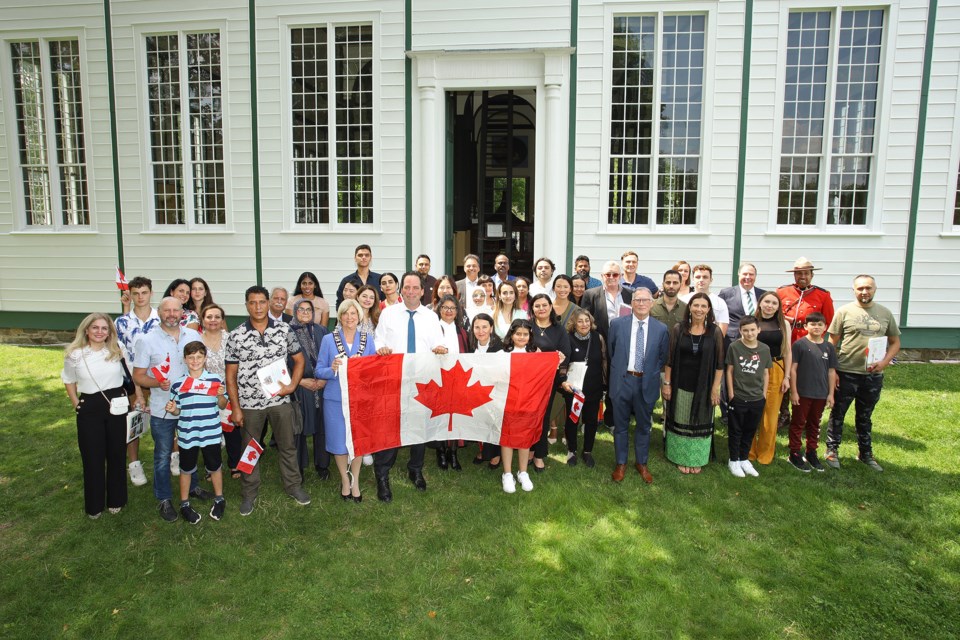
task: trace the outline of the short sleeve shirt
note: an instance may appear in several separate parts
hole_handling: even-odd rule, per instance
[[[805,337],[793,342],[792,349],[793,363],[797,365],[796,383],[798,395],[803,398],[820,399],[826,399],[829,394],[829,369],[837,369],[837,359],[835,347],[826,339],[821,344],[814,343]]]
[[[866,375],[866,353],[869,340],[880,336],[892,337],[899,336],[901,332],[893,315],[887,308],[875,303],[867,308],[863,308],[855,301],[838,309],[828,329],[830,335],[839,337],[838,348],[838,369],[846,373]]]
[[[202,342],[202,338],[198,332],[185,327],[180,327],[177,340],[164,331],[162,327],[157,326],[138,340],[133,363],[134,367],[145,369],[148,377],[156,378],[152,369],[163,365],[169,357],[170,368],[165,377],[172,382],[187,376],[187,369],[183,361],[183,348],[191,342],[197,341]],[[171,395],[159,388],[153,388],[150,395],[150,411],[152,416],[171,418],[164,408]]]
[[[261,368],[279,359],[286,361],[287,357],[301,352],[301,347],[295,334],[286,323],[276,322],[268,318],[267,326],[262,334],[247,321],[231,331],[227,341],[225,360],[225,365],[238,364],[238,373],[237,378],[240,409],[263,409],[289,402],[289,396],[268,397],[263,390],[257,372]]]
[[[733,385],[735,398],[748,401],[763,399],[763,371],[772,367],[773,363],[769,348],[764,344],[758,342],[756,347],[751,348],[746,346],[741,339],[732,343],[726,353],[726,364],[733,367]]]
[[[664,302],[664,297],[662,296],[653,303],[651,310],[650,315],[664,324],[670,329],[682,321],[687,305],[681,300],[677,300],[672,310],[668,310]]]
[[[146,321],[141,321],[133,310],[126,314],[118,317],[115,321],[115,325],[119,342],[126,348],[130,363],[135,357],[135,351],[134,347],[137,341],[140,337],[149,332],[161,322],[156,309],[151,308],[150,315]]]

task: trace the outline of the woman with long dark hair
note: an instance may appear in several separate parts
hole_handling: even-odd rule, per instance
[[[720,401],[720,387],[723,371],[723,335],[715,320],[709,295],[697,292],[688,301],[683,320],[670,330],[669,353],[665,367],[661,393],[665,406],[665,451],[667,459],[677,464],[681,474],[697,474],[709,461],[713,453],[714,412]]]
[[[607,349],[603,336],[598,332],[592,316],[589,311],[577,307],[570,315],[565,327],[570,337],[571,352],[568,367],[574,363],[585,363],[586,369],[582,387],[575,390],[566,379],[561,385],[565,398],[566,419],[565,424],[565,436],[568,453],[566,462],[570,466],[575,466],[578,460],[577,455],[578,422],[585,427],[581,459],[589,469],[595,466],[592,451],[597,430],[599,407],[607,381]],[[570,418],[574,391],[579,392],[583,398],[579,420],[576,422]]]
[[[203,278],[195,277],[189,281],[190,291],[190,298],[185,305],[185,309],[192,311],[200,316],[202,309],[214,302],[209,286]]]
[[[565,378],[566,362],[570,356],[570,336],[559,322],[559,318],[553,308],[552,301],[548,295],[542,293],[534,296],[530,302],[530,316],[533,323],[532,342],[538,351],[545,352],[550,351],[562,353],[561,363],[555,375],[550,397],[556,393]],[[545,469],[545,459],[548,452],[549,441],[550,404],[548,404],[543,417],[543,426],[541,438],[534,448],[534,470],[539,473]]]
[[[286,312],[295,318],[294,308],[302,300],[309,300],[314,307],[314,315],[316,324],[326,327],[329,319],[329,303],[325,300],[317,277],[311,272],[305,271],[298,277],[295,289],[287,305]]]
[[[774,365],[770,370],[764,412],[748,456],[749,460],[755,460],[764,465],[771,463],[775,453],[779,411],[784,396],[790,387],[789,375],[792,365],[791,329],[783,314],[781,300],[775,291],[766,291],[758,300],[754,315],[758,318],[760,329],[757,340],[769,346]]]

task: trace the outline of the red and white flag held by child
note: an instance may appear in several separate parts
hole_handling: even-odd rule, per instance
[[[236,468],[243,473],[250,474],[257,464],[263,451],[262,446],[258,443],[256,439],[251,439],[248,444],[242,455],[239,463]]]
[[[440,440],[473,440],[517,448],[531,447],[541,436],[542,424],[558,363],[557,353],[500,353],[438,356],[430,353],[350,358],[339,374],[347,433],[346,443],[350,456],[364,455],[387,449]]]
[[[129,286],[125,276],[118,266],[116,268],[116,284],[119,290],[124,291],[129,290]]]
[[[227,433],[233,432],[235,428],[236,428],[231,419],[232,413],[232,407],[230,401],[228,400],[225,408],[220,410],[221,429]]]
[[[216,396],[221,385],[220,381],[215,381],[196,379],[188,375],[179,388],[179,394],[188,394]]]
[[[156,380],[161,383],[166,381],[171,367],[171,362],[169,353],[163,363],[161,363],[159,367],[152,367],[151,370]]]
[[[578,424],[582,410],[584,401],[584,397],[580,391],[574,391],[573,396],[573,400],[571,404],[571,410],[568,418],[575,424]]]

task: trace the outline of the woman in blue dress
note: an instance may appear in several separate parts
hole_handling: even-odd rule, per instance
[[[338,327],[334,332],[323,337],[315,370],[315,378],[328,381],[323,390],[323,410],[327,451],[333,455],[341,477],[341,496],[344,501],[352,500],[359,503],[362,499],[359,487],[359,474],[362,458],[358,456],[349,461],[346,443],[346,431],[338,373],[339,368],[345,358],[372,355],[376,352],[374,336],[358,329],[363,312],[357,300],[343,300],[337,311]]]

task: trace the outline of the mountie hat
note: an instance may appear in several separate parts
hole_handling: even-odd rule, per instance
[[[808,258],[801,256],[795,262],[792,268],[786,271],[790,273],[798,271],[809,270],[814,271],[823,269],[821,268],[816,268],[813,264]]]

